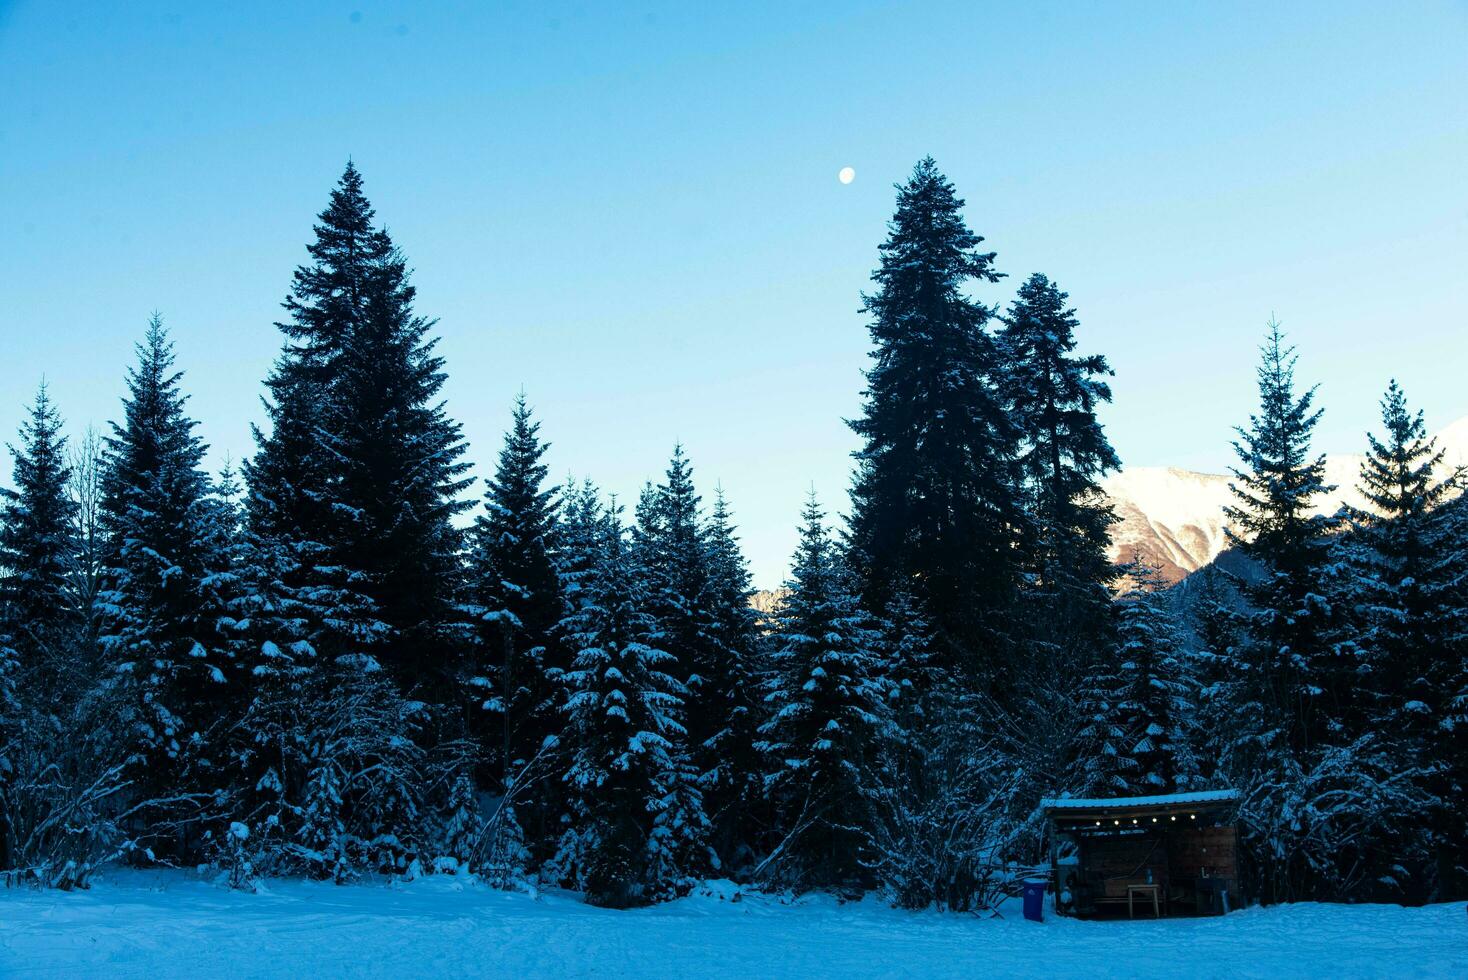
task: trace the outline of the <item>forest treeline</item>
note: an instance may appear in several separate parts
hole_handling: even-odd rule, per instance
[[[854,895],[877,889],[904,907],[982,908],[1008,887],[1011,867],[1041,859],[1040,796],[1148,794],[1225,786],[1239,788],[1247,890],[1262,899],[1424,900],[1463,893],[1468,852],[1468,503],[1395,382],[1358,478],[1371,510],[1316,513],[1329,489],[1310,437],[1321,414],[1276,323],[1261,346],[1258,411],[1238,429],[1231,573],[1217,564],[1168,589],[1142,564],[1108,560],[1112,515],[1097,480],[1120,465],[1095,413],[1111,396],[1105,357],[1078,352],[1078,320],[1060,286],[1037,273],[1002,311],[982,298],[1002,273],[965,222],[954,186],[926,158],[903,184],[864,306],[873,340],[847,517],[807,500],[790,577],[770,614],[757,613],[730,502],[701,495],[682,447],[635,501],[621,502],[585,480],[551,481],[539,421],[521,395],[476,510],[466,443],[441,397],[446,372],[400,251],[374,216],[357,169],[347,165],[290,284],[253,453],[238,469],[209,474],[167,329],[155,316],[138,344],[119,418],[103,434],[70,441],[43,385],[12,447],[14,473],[0,512],[0,865],[9,880],[77,888],[109,860],[212,866],[238,888],[275,874],[323,878],[470,872],[501,886],[528,880],[580,890],[595,904],[627,906],[674,898],[708,876]]]

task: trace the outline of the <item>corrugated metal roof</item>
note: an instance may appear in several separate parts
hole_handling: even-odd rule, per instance
[[[1235,788],[1164,795],[1099,799],[1065,798],[1041,800],[1041,808],[1047,810],[1060,810],[1069,809],[1084,810],[1137,808],[1197,804],[1234,801],[1239,799],[1239,792]]]

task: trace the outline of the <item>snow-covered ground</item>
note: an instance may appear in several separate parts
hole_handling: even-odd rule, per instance
[[[732,887],[650,909],[622,912],[593,909],[568,896],[508,894],[442,877],[391,886],[276,882],[257,896],[231,892],[184,873],[116,872],[84,894],[0,889],[0,977],[244,978],[417,977],[856,978],[879,977],[945,978],[1031,975],[1101,977],[1242,978],[1468,977],[1468,917],[1463,903],[1427,907],[1301,905],[1238,911],[1224,918],[1133,922],[1023,921],[1014,907],[1001,920],[892,910],[875,901],[843,907],[826,898],[809,898],[790,905],[756,895],[731,903]]]

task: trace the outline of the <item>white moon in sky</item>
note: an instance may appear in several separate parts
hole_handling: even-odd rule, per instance
[[[853,167],[847,166],[841,169],[838,174],[839,181],[843,184],[848,184],[852,183],[855,177],[855,171]]]

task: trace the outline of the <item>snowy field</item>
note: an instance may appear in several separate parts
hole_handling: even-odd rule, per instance
[[[1417,909],[1312,905],[1246,910],[1218,919],[1094,923],[1050,918],[1043,925],[1022,921],[1015,907],[999,920],[892,910],[874,901],[846,908],[819,897],[788,904],[755,895],[733,903],[713,892],[644,911],[620,912],[593,909],[568,896],[507,894],[441,877],[391,886],[275,882],[264,895],[235,894],[182,873],[120,872],[83,893],[0,890],[0,977],[241,978],[270,977],[518,977],[959,978],[1026,975],[1258,978],[1468,977],[1468,918],[1462,903]]]

